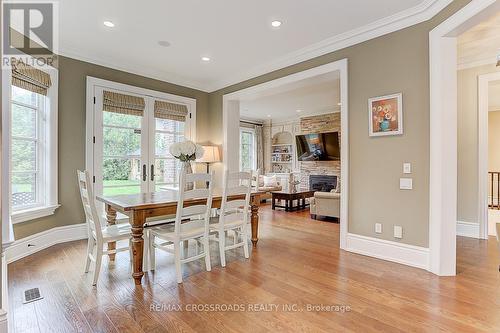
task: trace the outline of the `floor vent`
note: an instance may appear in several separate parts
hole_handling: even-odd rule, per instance
[[[26,290],[25,289],[24,296],[24,304],[36,301],[42,299],[44,299],[43,298],[40,293],[39,288],[34,288]]]

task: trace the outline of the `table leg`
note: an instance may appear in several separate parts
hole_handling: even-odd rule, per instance
[[[272,201],[272,210],[276,210],[275,209],[276,200],[273,196]]]
[[[106,211],[107,225],[114,225],[116,224],[116,220],[117,214],[116,210],[109,205],[106,205],[105,209]],[[116,242],[109,242],[107,245],[108,250],[115,250],[116,248]],[[115,260],[115,253],[111,253],[113,254],[108,254],[110,262]]]
[[[140,285],[144,274],[143,269],[143,254],[144,248],[143,231],[145,219],[145,212],[141,210],[137,211],[134,211],[133,215],[132,224],[132,237],[133,265],[133,272],[132,276],[134,279],[136,285]]]
[[[258,213],[259,207],[258,205],[254,203],[251,207],[251,229],[252,233],[251,240],[254,247],[256,247],[256,245],[258,241],[258,228],[259,218]]]

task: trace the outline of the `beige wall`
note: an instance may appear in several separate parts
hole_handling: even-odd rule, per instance
[[[500,70],[492,64],[483,66],[460,70],[457,77],[458,83],[458,152],[457,217],[458,221],[472,222],[477,223],[478,219],[478,133],[478,76]]]
[[[349,232],[389,240],[397,240],[392,237],[392,225],[402,225],[404,236],[401,242],[428,247],[429,181],[429,58],[428,40],[429,31],[469,1],[465,0],[457,0],[431,20],[403,30],[316,58],[239,83],[210,94],[209,101],[211,135],[213,142],[222,143],[222,95],[331,62],[345,58],[349,59],[349,121],[350,159]],[[368,135],[368,119],[367,102],[368,98],[398,92],[403,92],[404,120],[404,136],[371,138]],[[411,162],[413,167],[414,191],[399,191],[399,179],[402,175],[402,162]],[[374,233],[374,222],[384,223],[384,233],[380,236]]]
[[[85,138],[86,76],[91,76],[117,82],[197,99],[197,137],[199,141],[209,141],[209,129],[206,125],[209,121],[207,109],[208,105],[208,94],[203,92],[160,81],[64,57],[60,57],[59,62],[59,158],[59,201],[61,205],[52,216],[14,225],[14,232],[16,239],[22,238],[54,227],[85,222],[76,181],[76,170],[85,168]]]
[[[500,170],[500,111],[495,111],[489,112],[488,119],[488,170],[496,172]]]

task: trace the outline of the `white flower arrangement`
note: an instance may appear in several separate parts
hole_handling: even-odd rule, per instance
[[[184,142],[179,142],[171,145],[169,149],[171,155],[183,162],[193,161],[197,159],[202,157],[204,153],[204,150],[202,146],[195,143],[191,141],[182,141]]]

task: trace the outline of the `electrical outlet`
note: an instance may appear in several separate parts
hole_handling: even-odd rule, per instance
[[[380,223],[375,223],[375,233],[380,234],[382,233],[382,224]]]
[[[403,237],[403,231],[402,226],[394,226],[394,238],[402,239]]]

